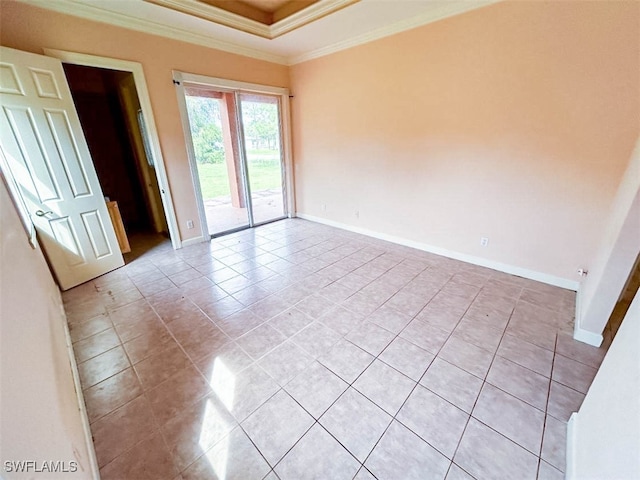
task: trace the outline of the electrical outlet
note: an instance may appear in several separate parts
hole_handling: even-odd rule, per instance
[[[487,237],[481,237],[480,241],[480,245],[484,247],[488,246],[489,240]]]
[[[186,223],[188,229],[192,229],[194,228],[194,224],[193,220],[188,220]]]

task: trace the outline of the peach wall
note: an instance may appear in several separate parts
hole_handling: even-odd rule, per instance
[[[60,292],[51,275],[42,251],[39,246],[32,248],[0,174],[0,430],[0,478],[7,479],[45,478],[87,480],[98,477],[86,414],[82,413],[74,379],[70,343],[67,338],[67,326]],[[68,473],[37,475],[32,465],[29,473],[19,473],[16,461],[38,461],[38,468],[42,471],[44,461],[52,462],[61,461]]]
[[[573,283],[577,281],[576,270],[589,265],[601,236],[601,230],[640,128],[640,2],[504,2],[298,65],[291,68],[294,151],[298,211],[307,215],[481,259],[509,265]],[[489,237],[489,246],[480,247],[480,237]]]
[[[25,51],[42,54],[44,47],[138,62],[143,65],[155,118],[182,240],[199,236],[201,231],[179,112],[175,89],[172,82],[172,70],[281,87],[289,87],[288,67],[182,42],[99,23],[40,9],[26,4],[2,0],[0,27],[0,44]],[[186,220],[193,220],[197,227],[192,230],[186,230]]]
[[[568,432],[566,480],[634,479],[640,478],[640,401],[640,376],[637,371],[640,364],[640,351],[637,346],[640,336],[640,294],[636,293],[634,298],[610,347],[579,409],[570,419]]]
[[[580,294],[577,298],[577,312],[575,338],[599,347],[603,339],[601,335],[620,297],[631,274],[636,260],[640,254],[640,139],[639,139],[614,199],[608,220],[601,228],[602,233],[597,253],[587,275],[581,285]]]

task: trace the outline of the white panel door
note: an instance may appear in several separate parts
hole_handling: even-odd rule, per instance
[[[60,60],[7,48],[0,46],[0,143],[11,174],[19,188],[49,262],[61,288],[65,290],[119,267],[124,263],[98,180]]]

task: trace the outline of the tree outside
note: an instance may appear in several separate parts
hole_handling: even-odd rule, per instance
[[[220,100],[213,98],[193,96],[186,96],[186,101],[195,156],[203,198],[208,199],[226,196],[230,194],[222,131]],[[279,126],[277,105],[260,102],[242,101],[242,115],[251,188],[253,192],[265,190],[278,189],[282,188],[282,179],[280,163]]]
[[[277,105],[268,103],[247,101],[242,101],[242,115],[245,137],[247,140],[247,149],[252,150],[265,149],[276,153],[279,149],[279,129],[278,110]]]
[[[225,161],[224,152],[224,148],[221,125],[220,106],[219,100],[205,97],[187,96],[186,97],[191,132],[196,159],[197,164],[211,164],[222,163]]]

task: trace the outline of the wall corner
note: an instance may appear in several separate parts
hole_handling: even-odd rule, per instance
[[[573,480],[575,477],[575,465],[576,455],[575,451],[577,431],[578,416],[578,412],[573,412],[568,422],[567,427],[566,459],[565,478],[568,480]]]

